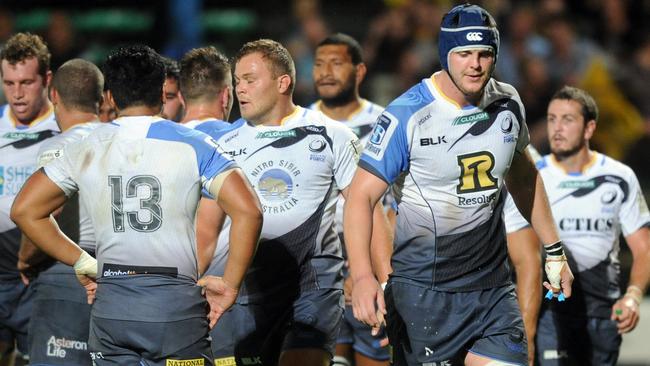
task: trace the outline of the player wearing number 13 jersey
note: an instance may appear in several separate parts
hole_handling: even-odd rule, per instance
[[[253,253],[261,220],[244,213],[249,212],[260,214],[256,199],[233,161],[219,150],[209,136],[155,116],[160,111],[164,69],[160,56],[146,46],[133,46],[115,51],[107,58],[105,70],[110,99],[118,108],[118,118],[109,125],[98,128],[82,141],[66,145],[61,158],[52,161],[27,182],[12,209],[12,217],[37,246],[64,263],[74,265],[77,276],[97,276],[96,300],[92,307],[89,346],[95,364],[152,365],[187,364],[212,364],[206,316],[206,303],[196,282],[198,276],[194,221],[202,189],[214,195],[239,230],[224,277],[229,289],[236,292]],[[45,217],[68,196],[78,191],[95,229],[97,263],[56,230],[56,226],[36,216]],[[213,311],[223,311],[233,303],[234,295],[227,300],[222,297],[215,302],[209,298]],[[35,221],[49,223],[40,227]]]

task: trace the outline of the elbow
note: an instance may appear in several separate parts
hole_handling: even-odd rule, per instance
[[[19,198],[16,198],[11,208],[10,213],[10,219],[20,228],[22,227],[27,217],[28,211],[27,205],[23,204]]]

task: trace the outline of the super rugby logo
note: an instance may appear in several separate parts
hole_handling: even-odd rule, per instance
[[[373,144],[377,145],[381,144],[386,134],[391,123],[391,121],[387,116],[381,115],[378,119],[369,141]]]

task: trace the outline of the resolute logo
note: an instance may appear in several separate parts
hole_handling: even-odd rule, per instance
[[[482,41],[483,39],[483,37],[481,33],[479,32],[469,32],[468,34],[467,32],[466,39],[469,41]]]

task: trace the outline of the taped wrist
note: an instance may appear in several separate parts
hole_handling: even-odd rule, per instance
[[[548,245],[544,247],[545,249],[546,255],[552,259],[556,260],[561,258],[566,261],[565,253],[564,253],[562,241],[561,240],[549,245]]]
[[[96,278],[97,274],[97,262],[95,258],[94,258],[86,252],[82,250],[82,252],[78,260],[74,263],[73,267],[77,275],[85,275],[91,277]]]

